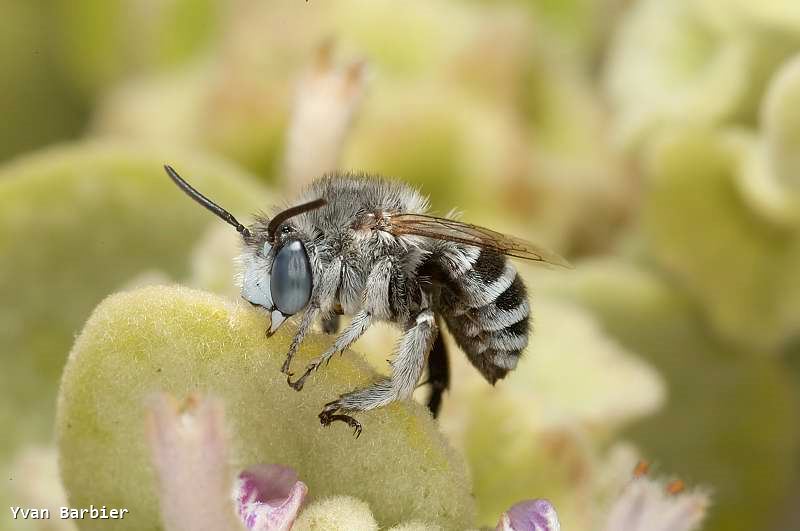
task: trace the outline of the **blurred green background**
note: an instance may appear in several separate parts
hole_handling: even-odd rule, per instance
[[[0,301],[0,468],[9,471],[0,499],[14,506],[54,491],[51,475],[24,478],[33,447],[49,452],[60,372],[75,336],[96,304],[110,293],[138,285],[173,281],[235,296],[232,278],[235,243],[212,217],[172,189],[160,166],[169,161],[202,190],[243,218],[278,201],[317,174],[337,167],[381,173],[420,186],[440,215],[457,206],[468,220],[531,239],[568,257],[577,267],[567,273],[519,265],[531,289],[535,319],[532,347],[515,377],[490,390],[464,366],[446,402],[441,427],[469,462],[481,525],[493,525],[499,513],[521,497],[553,498],[566,530],[601,529],[604,505],[616,493],[613,480],[640,457],[653,462],[658,473],[710,489],[713,502],[704,530],[800,529],[800,360],[800,4],[795,0],[534,0],[365,2],[218,0],[0,0]],[[383,360],[391,340],[377,332],[355,349]]]

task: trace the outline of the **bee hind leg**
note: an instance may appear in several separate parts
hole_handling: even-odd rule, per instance
[[[339,399],[327,404],[320,414],[320,422],[326,426],[335,420],[344,420],[360,434],[360,423],[345,413],[370,410],[387,405],[396,400],[410,398],[420,377],[428,355],[438,334],[438,330],[433,314],[430,310],[423,310],[406,330],[399,343],[396,356],[392,363],[392,376],[381,378],[367,387],[342,395]],[[358,424],[359,429],[356,429],[354,423]]]
[[[441,333],[437,335],[430,353],[428,357],[428,379],[427,383],[431,385],[431,393],[428,399],[427,405],[433,417],[437,418],[441,408],[443,393],[449,388],[450,378],[449,360],[447,350]]]
[[[341,413],[337,413],[341,409],[338,403],[340,401],[336,400],[329,403],[324,406],[323,411],[319,414],[319,418],[322,425],[326,427],[335,421],[339,421],[344,422],[354,430],[355,437],[358,438],[362,431],[362,426],[360,422],[348,415]]]

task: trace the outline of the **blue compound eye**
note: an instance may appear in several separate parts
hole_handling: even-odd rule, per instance
[[[279,249],[273,263],[270,281],[270,290],[275,307],[286,316],[295,314],[301,310],[309,303],[312,287],[312,273],[310,263],[304,247],[301,241],[295,239],[287,242]]]

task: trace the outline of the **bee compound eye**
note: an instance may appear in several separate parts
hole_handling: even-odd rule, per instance
[[[279,249],[273,263],[270,280],[270,290],[275,307],[285,315],[292,315],[303,309],[309,302],[312,286],[312,273],[310,263],[304,247],[301,241],[295,239],[287,242]]]

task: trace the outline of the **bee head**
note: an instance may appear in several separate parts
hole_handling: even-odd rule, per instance
[[[243,256],[242,297],[253,305],[262,307],[271,312],[271,324],[267,334],[272,335],[289,317],[302,310],[308,305],[313,287],[313,273],[303,237],[288,225],[283,225],[274,239],[258,237],[264,233],[254,226],[255,239],[249,242]]]
[[[313,274],[303,238],[286,222],[292,217],[325,206],[326,200],[319,199],[286,209],[275,216],[267,223],[265,230],[260,227],[247,228],[227,211],[203,195],[182,179],[172,167],[166,165],[165,169],[170,178],[191,198],[234,227],[242,236],[247,247],[243,256],[242,297],[252,304],[262,307],[271,312],[271,323],[268,335],[272,334],[291,316],[305,308],[310,300],[313,283]]]
[[[267,335],[272,335],[289,317],[304,309],[310,301],[313,284],[313,273],[307,250],[305,238],[287,222],[290,218],[326,205],[325,199],[317,199],[306,203],[286,209],[273,217],[263,230],[264,223],[260,223],[255,226],[250,237],[244,237],[250,251],[244,258],[244,270],[242,278],[242,296],[253,305],[260,306],[271,312],[271,324]]]

